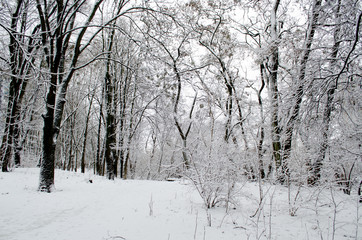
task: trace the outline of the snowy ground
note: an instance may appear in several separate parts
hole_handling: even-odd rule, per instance
[[[263,190],[266,196],[261,209],[255,217],[250,217],[258,207],[259,191],[257,183],[242,184],[236,196],[235,207],[227,213],[223,207],[210,210],[213,226],[208,226],[206,211],[199,196],[192,186],[185,181],[167,182],[128,180],[109,181],[99,176],[61,171],[56,171],[56,190],[52,194],[37,192],[39,169],[17,169],[9,173],[0,173],[0,240],[105,240],[109,239],[144,240],[187,240],[198,239],[202,240],[285,239],[362,239],[362,204],[357,203],[356,192],[349,196],[337,191],[326,188],[314,188],[302,189],[294,205],[299,209],[294,217],[289,215],[287,188],[265,184]],[[294,188],[292,198],[296,193]],[[91,178],[93,183],[88,182]]]

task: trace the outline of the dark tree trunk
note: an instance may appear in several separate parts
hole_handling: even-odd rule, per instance
[[[14,137],[13,141],[14,147],[14,161],[15,167],[16,167],[20,166],[21,162],[21,153],[22,149],[21,138],[21,131],[19,123],[20,121],[20,110],[18,113],[18,116],[14,125]]]
[[[260,64],[260,72],[261,82],[261,86],[258,92],[258,102],[260,109],[260,114],[261,122],[258,145],[257,146],[258,152],[259,172],[259,177],[262,179],[266,178],[265,177],[265,173],[263,161],[263,146],[265,134],[264,131],[264,117],[263,104],[261,95],[264,88],[265,87],[264,72],[265,71],[264,64]]]
[[[54,110],[56,95],[55,96],[56,88],[56,84],[57,76],[52,74],[51,79],[51,83],[48,90],[46,98],[46,113],[42,116],[44,124],[43,129],[43,141],[42,156],[40,170],[40,177],[39,190],[45,192],[51,192],[54,184],[54,175],[55,153],[55,148],[56,146],[54,140],[54,128],[53,124],[54,118]]]
[[[41,164],[39,188],[40,191],[51,192],[54,181],[54,170],[56,141],[57,139],[63,114],[67,89],[75,71],[78,60],[81,54],[89,45],[82,46],[82,40],[99,7],[103,0],[99,0],[95,2],[87,18],[74,39],[75,41],[72,50],[72,58],[67,69],[64,66],[68,48],[73,32],[76,15],[76,11],[72,14],[65,14],[65,12],[79,9],[80,5],[85,3],[77,1],[73,3],[61,0],[54,2],[54,12],[49,12],[46,0],[43,2],[36,0],[36,6],[40,20],[41,32],[41,41],[50,78],[46,99],[46,111],[43,117],[44,122],[43,133],[43,146]],[[64,70],[69,70],[66,74]]]
[[[115,176],[114,173],[114,167],[115,155],[114,150],[116,142],[115,121],[112,105],[113,106],[114,101],[113,103],[114,87],[109,72],[107,72],[106,75],[105,79],[106,89],[105,93],[106,99],[106,113],[107,111],[106,119],[106,124],[105,147],[105,158],[107,170],[107,178],[111,180],[113,180]]]
[[[272,141],[273,157],[278,175],[278,179],[282,182],[284,182],[284,170],[280,171],[280,167],[282,166],[281,149],[280,135],[279,116],[279,99],[278,80],[279,58],[279,37],[277,13],[279,7],[280,1],[276,0],[273,7],[271,14],[271,30],[272,48],[273,52],[271,54],[269,61],[269,72],[270,70],[269,79],[270,88],[271,114],[271,135]]]
[[[187,138],[191,128],[192,124],[190,121],[188,128],[186,132],[184,132],[179,121],[177,117],[178,113],[178,106],[181,94],[182,85],[181,76],[179,71],[177,67],[177,63],[175,59],[174,59],[172,55],[170,55],[173,61],[173,69],[176,76],[177,84],[177,92],[176,97],[174,100],[174,121],[183,143],[182,154],[184,165],[186,169],[189,169],[190,165],[190,163],[187,152]],[[196,101],[195,97],[193,104],[192,109],[190,113],[190,119],[192,115],[192,111]]]
[[[27,81],[20,79],[16,77],[13,77],[10,86],[9,100],[3,140],[0,150],[0,158],[2,161],[2,171],[8,171],[7,167],[10,161],[13,152],[14,155],[14,160],[15,166],[19,166],[21,161],[20,154],[22,149],[21,142],[21,131],[20,127],[21,117],[21,107],[24,94],[26,89]]]
[[[2,166],[2,172],[8,172],[8,165],[10,161],[11,157],[11,148],[12,140],[11,135],[5,136],[4,134],[3,141],[3,142],[0,154],[1,154]]]
[[[13,82],[13,80],[10,85],[9,99],[8,102],[7,113],[5,125],[4,133],[0,150],[0,159],[2,162],[2,172],[8,172],[8,165],[10,161],[11,157],[12,149],[13,129],[13,118],[11,117],[12,113],[14,98],[14,89],[12,88]]]
[[[105,82],[104,81],[105,87],[106,113],[106,118],[105,122],[106,126],[105,147],[105,159],[107,170],[107,179],[113,180],[117,175],[117,163],[118,163],[116,147],[117,140],[116,135],[116,122],[115,115],[117,107],[116,106],[116,80],[111,74],[111,57],[112,57],[111,53],[113,49],[115,34],[115,23],[112,24],[113,27],[110,32],[108,36],[106,49],[108,52],[106,61]],[[121,11],[125,2],[120,1],[117,6],[117,11],[113,14],[118,15]]]
[[[33,61],[33,59],[24,57],[24,53],[20,45],[23,43],[29,46],[25,47],[30,55],[35,49],[32,37],[26,38],[23,35],[26,30],[26,23],[27,7],[23,0],[18,0],[15,10],[12,14],[11,18],[9,52],[10,56],[11,80],[9,88],[9,96],[8,100],[6,121],[5,124],[3,140],[0,149],[0,161],[2,161],[2,171],[7,173],[9,164],[13,153],[16,166],[20,165],[20,126],[19,126],[22,101],[26,88],[27,82],[25,74],[30,72],[29,61]],[[20,22],[20,34],[18,31],[18,25]],[[38,29],[34,28],[34,33]],[[25,39],[29,39],[27,43]]]
[[[231,127],[232,121],[233,103],[233,90],[231,84],[231,79],[228,80],[225,75],[225,72],[224,74],[225,82],[228,95],[227,100],[225,106],[226,111],[227,119],[225,127],[225,132],[224,139],[227,144],[229,141],[229,139],[232,133],[232,125]]]
[[[90,115],[91,111],[92,104],[95,92],[95,89],[91,97],[87,114],[86,119],[84,132],[83,139],[83,143],[81,159],[81,173],[84,173],[85,171],[85,157],[87,141],[88,128]]]
[[[104,90],[104,86],[102,89],[102,96],[100,102],[99,118],[98,121],[97,140],[97,145],[96,162],[95,164],[96,172],[98,175],[102,175],[102,162],[101,151],[102,147],[101,140],[101,130],[102,126],[103,110],[103,102]]]
[[[8,166],[11,158],[12,150],[13,134],[14,118],[12,115],[12,111],[14,103],[14,93],[16,90],[12,86],[14,85],[13,80],[10,85],[10,90],[8,104],[7,115],[5,125],[4,133],[0,150],[0,159],[2,162],[2,172],[8,172]]]
[[[105,87],[106,113],[106,117],[105,122],[106,126],[105,143],[105,159],[107,170],[107,179],[113,180],[115,176],[114,171],[115,171],[114,166],[114,161],[116,156],[114,153],[114,149],[116,145],[116,130],[114,113],[115,107],[114,97],[115,93],[115,82],[110,73],[111,69],[110,70],[111,60],[111,54],[115,32],[114,28],[110,34],[108,40],[108,46],[107,50],[109,52],[106,64],[105,83],[104,81]]]
[[[68,138],[67,146],[66,144],[66,149],[69,149],[68,155],[68,159],[67,170],[70,171],[74,171],[74,168],[76,168],[74,162],[74,146],[73,135],[74,127],[73,120],[75,117],[73,114],[68,121],[69,134],[67,140]]]

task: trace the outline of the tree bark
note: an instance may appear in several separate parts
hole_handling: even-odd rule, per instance
[[[102,148],[103,144],[101,144],[101,130],[102,126],[103,110],[103,103],[104,89],[104,85],[102,88],[102,92],[101,96],[99,114],[98,124],[97,137],[97,143],[96,162],[95,164],[96,172],[98,175],[102,175],[103,170],[102,169],[102,159],[104,159],[100,156],[102,156]]]
[[[279,171],[281,166],[283,165],[281,155],[280,127],[279,120],[279,100],[278,79],[279,57],[279,38],[278,23],[277,14],[280,3],[280,0],[275,0],[271,14],[271,38],[272,42],[271,44],[272,52],[269,61],[269,80],[271,95],[270,93],[271,109],[271,135],[272,141],[273,157],[278,177],[283,183],[284,179],[284,171]]]
[[[331,114],[333,110],[333,104],[335,93],[337,89],[340,76],[344,69],[342,68],[339,74],[337,74],[335,78],[331,80],[327,91],[327,95],[326,104],[323,112],[322,127],[321,131],[322,135],[322,140],[316,161],[312,164],[312,176],[308,179],[308,183],[312,185],[316,184],[320,180],[321,174],[321,170],[324,161],[326,157],[326,153],[329,145],[328,143],[330,123],[331,119]],[[332,49],[331,59],[331,63],[333,74],[338,70],[337,62],[337,58],[340,48],[341,38],[340,34],[341,30],[341,15],[340,11],[341,7],[341,0],[338,0],[335,15],[335,26],[333,38],[334,42]],[[354,50],[359,40],[359,31],[362,13],[360,13],[357,19],[356,25],[355,36],[355,40],[352,46],[350,53]],[[347,56],[346,63],[348,60],[349,56]]]
[[[52,75],[46,98],[46,113],[42,115],[44,124],[43,129],[43,140],[42,157],[41,161],[39,190],[45,192],[51,192],[54,184],[54,174],[55,152],[55,147],[56,147],[54,139],[54,129],[53,125],[54,117],[54,113],[56,85],[57,77],[56,75]]]
[[[105,83],[106,89],[105,88],[106,106],[106,124],[105,147],[105,158],[107,170],[106,169],[108,179],[113,180],[115,176],[114,175],[114,160],[115,156],[114,153],[114,149],[116,142],[115,123],[115,119],[113,113],[112,104],[113,106],[113,98],[114,90],[110,74],[107,71],[105,79]]]
[[[84,173],[85,171],[85,157],[87,141],[88,128],[90,115],[94,96],[95,94],[95,90],[94,88],[89,104],[89,106],[86,118],[85,127],[83,137],[83,143],[81,159],[81,173]]]
[[[0,159],[2,162],[2,171],[7,172],[12,154],[14,154],[14,160],[16,166],[20,165],[20,153],[21,149],[20,138],[20,125],[21,115],[20,117],[22,103],[27,84],[28,82],[26,74],[29,74],[31,67],[29,63],[34,63],[34,58],[30,56],[36,49],[35,44],[32,37],[24,37],[27,26],[26,23],[27,9],[27,5],[23,0],[19,0],[11,17],[11,25],[9,31],[9,36],[10,40],[9,45],[10,62],[9,63],[11,71],[11,80],[9,88],[9,93],[6,118],[3,138],[0,148]],[[27,53],[23,51],[21,44],[28,45],[25,47]],[[38,28],[36,26],[33,30],[33,34],[37,32]],[[26,54],[29,55],[28,57],[23,56]],[[18,31],[19,25],[20,23],[20,28]]]
[[[36,6],[41,25],[41,39],[50,79],[48,83],[48,89],[46,97],[46,109],[43,115],[44,126],[43,129],[43,144],[39,188],[40,191],[51,192],[54,182],[54,170],[56,141],[59,133],[61,120],[63,115],[65,101],[68,85],[76,70],[76,66],[80,55],[88,45],[82,46],[82,40],[99,7],[103,0],[99,0],[95,2],[88,17],[80,30],[77,34],[73,48],[73,52],[68,71],[66,76],[64,70],[65,58],[67,54],[68,47],[73,31],[74,24],[76,16],[76,12],[70,15],[64,13],[73,8],[78,9],[79,2],[71,3],[67,1],[65,3],[61,0],[56,1],[54,5],[47,2],[46,0],[42,3],[38,0],[36,0]],[[49,22],[53,20],[56,22],[55,28],[51,28],[52,24]],[[49,6],[54,6],[54,12],[49,12]]]
[[[295,94],[294,92],[293,101],[294,101],[289,115],[289,119],[286,125],[285,132],[284,130],[285,140],[283,146],[283,161],[287,161],[290,157],[292,146],[293,135],[295,124],[299,116],[299,112],[301,107],[302,99],[304,92],[304,87],[306,79],[306,72],[309,56],[312,50],[311,48],[315,32],[318,22],[319,15],[321,6],[321,0],[315,0],[313,4],[311,15],[304,45],[300,63],[297,82],[297,88]]]
[[[260,88],[258,92],[258,102],[260,109],[260,115],[261,121],[258,145],[257,146],[258,152],[259,172],[259,176],[260,180],[265,178],[265,173],[263,161],[263,145],[265,136],[264,123],[264,115],[263,104],[261,95],[263,90],[265,87],[264,73],[265,69],[264,64],[260,64],[259,68],[260,68],[261,87]]]

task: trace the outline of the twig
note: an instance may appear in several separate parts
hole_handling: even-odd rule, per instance
[[[196,236],[198,224],[198,213],[196,210],[196,216],[195,225],[194,236],[194,240],[196,240]]]

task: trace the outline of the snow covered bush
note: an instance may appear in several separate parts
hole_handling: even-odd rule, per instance
[[[236,192],[236,182],[242,179],[239,173],[238,155],[235,149],[230,148],[230,146],[226,146],[221,143],[217,146],[212,147],[207,151],[196,151],[192,155],[192,167],[186,172],[186,177],[189,178],[202,198],[207,209],[217,206],[225,206],[227,212],[233,202]],[[208,151],[208,155],[204,153]]]

